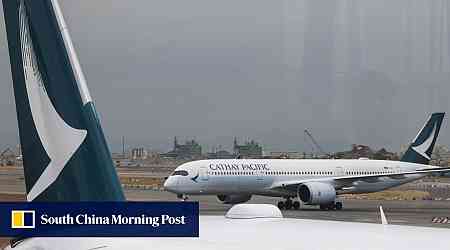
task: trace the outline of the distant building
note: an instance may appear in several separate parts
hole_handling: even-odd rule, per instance
[[[179,144],[177,140],[177,137],[174,137],[174,145],[173,150],[163,154],[161,154],[162,157],[180,159],[190,159],[188,160],[198,159],[202,158],[202,148],[200,144],[199,144],[194,140],[190,140],[185,142],[185,144]]]
[[[335,158],[342,159],[351,159],[366,158],[370,158],[374,153],[372,149],[368,146],[364,145],[352,144],[352,148],[350,151],[346,151],[340,152],[335,153]]]
[[[140,147],[141,148],[133,148],[131,151],[131,156],[132,160],[143,160],[147,159],[148,155],[148,151],[144,148]]]
[[[398,158],[397,154],[390,152],[383,148],[377,151],[372,150],[369,146],[363,145],[353,144],[351,150],[349,151],[338,152],[334,154],[334,158],[341,159],[354,159],[365,158],[381,160],[398,160]]]
[[[433,151],[433,152],[430,163],[432,165],[445,167],[450,165],[450,151],[448,148],[448,147],[441,145],[436,145]]]
[[[294,151],[289,151],[287,152],[270,152],[269,156],[265,157],[267,158],[276,159],[302,159],[306,158],[305,153]]]
[[[233,146],[234,151],[234,155],[240,158],[262,158],[263,155],[262,150],[263,152],[262,146],[261,146],[253,140],[249,141],[242,145],[237,144],[237,140],[235,137],[234,142],[234,148]]]
[[[383,148],[374,153],[374,155],[370,158],[377,160],[399,160],[399,158],[397,154],[392,152],[388,152],[385,148]]]
[[[225,150],[220,150],[216,152],[211,152],[207,154],[207,158],[210,159],[232,159],[236,157],[231,153]]]

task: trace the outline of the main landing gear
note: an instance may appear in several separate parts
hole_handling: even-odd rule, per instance
[[[294,210],[298,210],[300,207],[300,202],[298,201],[293,201],[289,198],[287,198],[285,202],[281,201],[279,201],[277,205],[280,210],[286,209],[284,210],[289,210],[293,208]]]
[[[320,205],[320,210],[342,210],[343,206],[342,202],[333,202],[327,205]]]

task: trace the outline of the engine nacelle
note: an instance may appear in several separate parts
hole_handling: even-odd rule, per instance
[[[218,201],[224,204],[234,204],[243,203],[248,201],[251,199],[251,195],[217,195],[217,197]]]
[[[309,205],[324,205],[329,204],[335,201],[336,197],[336,192],[335,188],[331,185],[326,183],[316,182],[311,182],[300,185],[298,189],[298,195],[301,200],[305,203]]]

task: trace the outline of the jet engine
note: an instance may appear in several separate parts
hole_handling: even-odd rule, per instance
[[[336,192],[335,188],[331,185],[327,183],[315,182],[311,182],[300,185],[298,189],[298,195],[301,200],[305,203],[311,205],[324,205],[329,204],[335,201],[336,197]]]
[[[217,195],[217,197],[218,201],[224,204],[234,204],[243,203],[248,201],[251,199],[251,195]]]

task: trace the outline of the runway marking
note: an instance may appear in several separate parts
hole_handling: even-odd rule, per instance
[[[432,223],[437,224],[450,224],[450,218],[448,217],[435,217],[432,219]]]
[[[389,220],[389,222],[398,223],[407,223],[410,221],[406,220]]]

